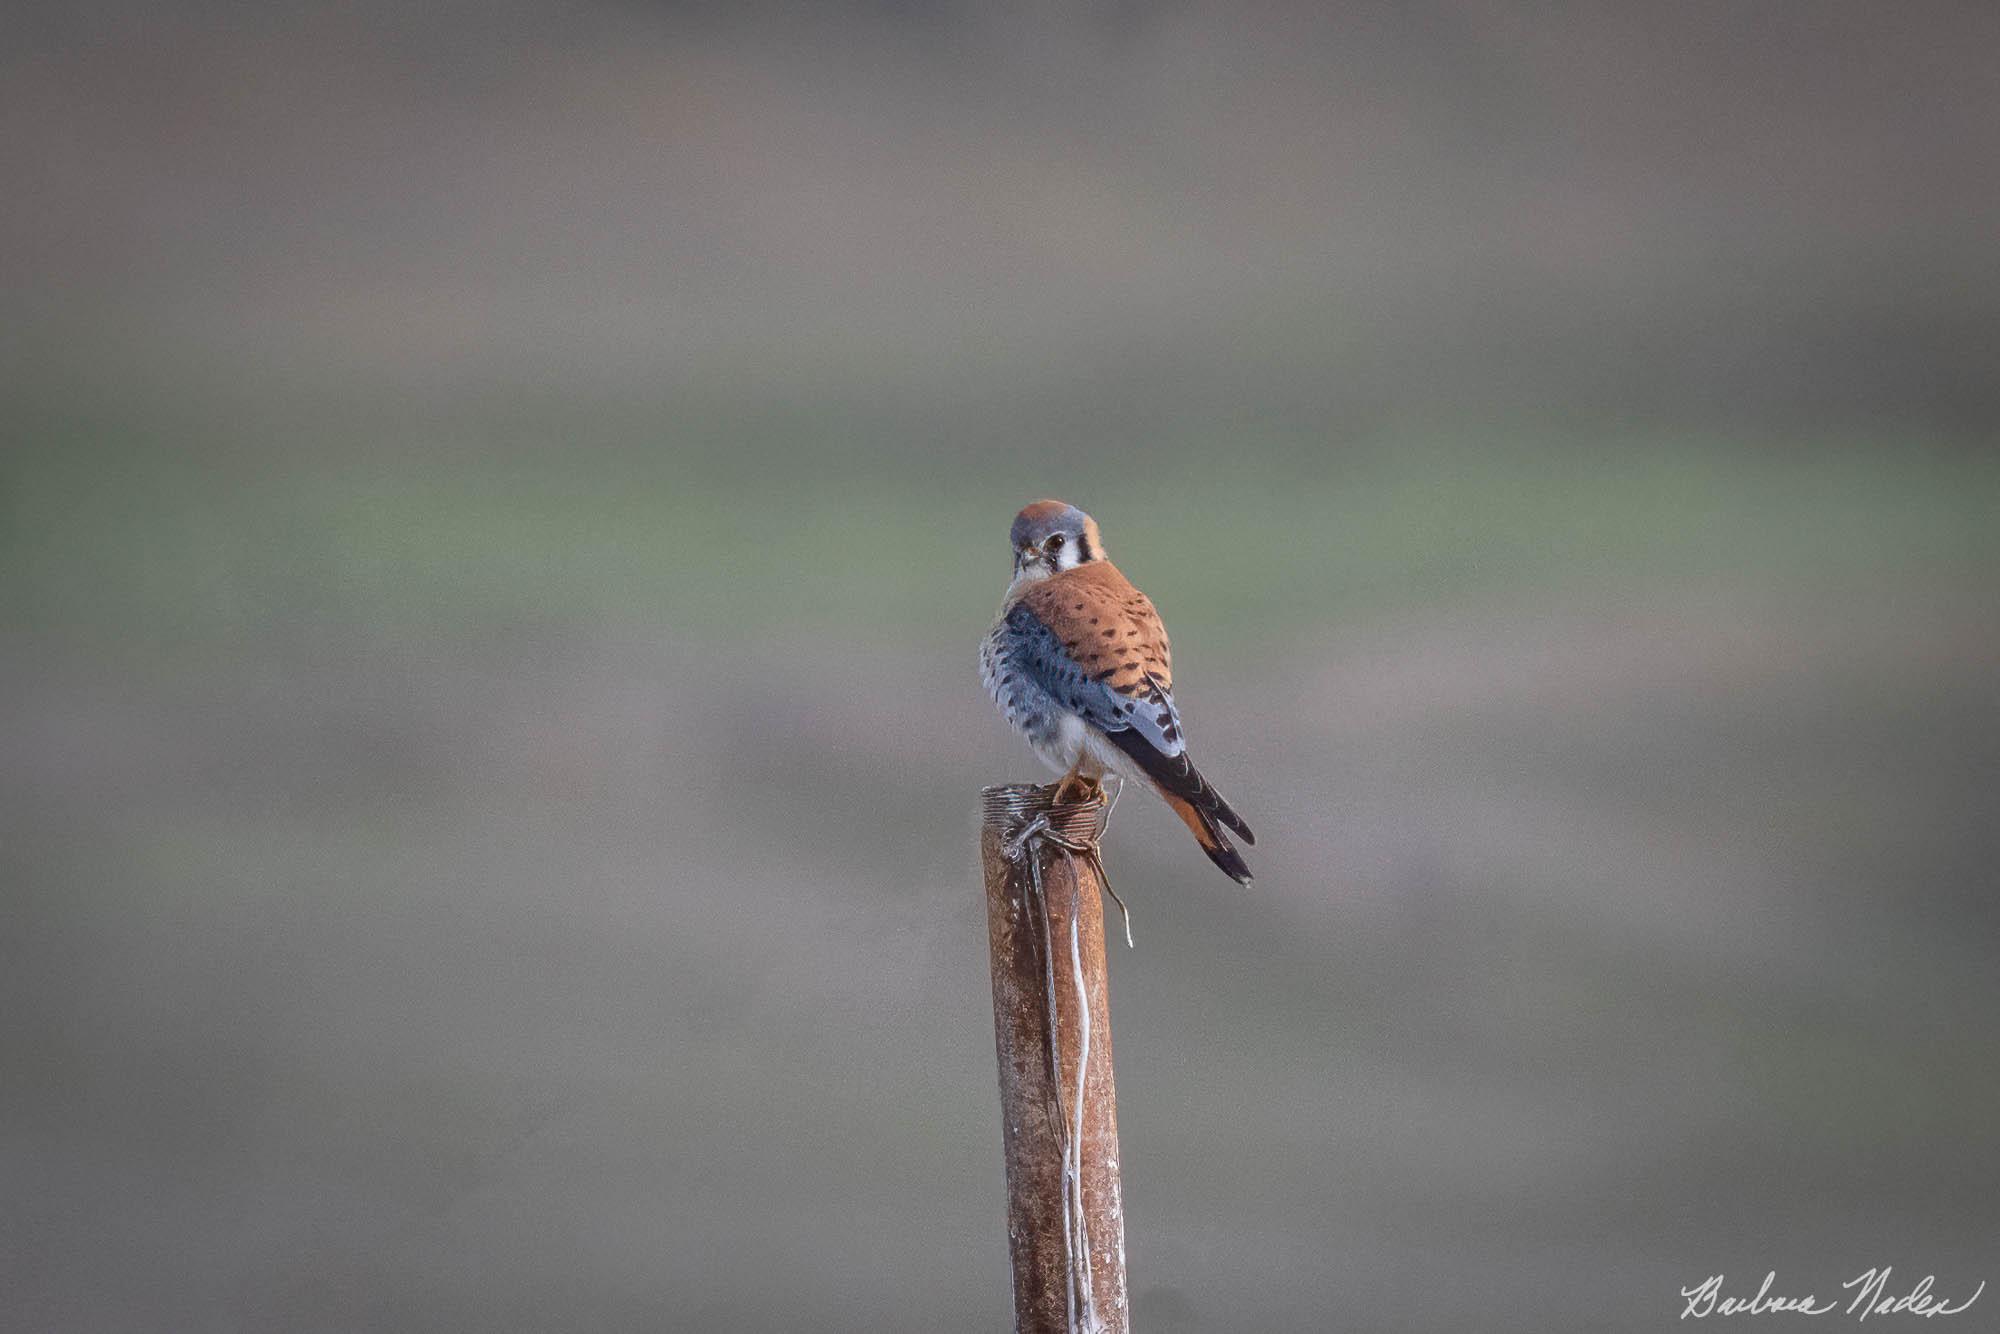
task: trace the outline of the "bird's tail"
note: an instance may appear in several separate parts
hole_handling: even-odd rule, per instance
[[[1231,878],[1246,886],[1253,879],[1245,861],[1223,832],[1224,826],[1252,846],[1256,840],[1249,826],[1207,781],[1185,750],[1171,756],[1162,754],[1140,732],[1129,728],[1107,733],[1108,739],[1127,755],[1186,824],[1211,860]]]
[[[1219,826],[1223,811],[1235,817],[1217,795],[1215,799],[1220,810],[1206,809],[1185,797],[1161,788],[1161,795],[1188,827],[1206,854],[1215,865],[1240,884],[1248,885],[1253,877],[1242,856]],[[1238,828],[1242,823],[1239,816],[1228,821],[1232,828]],[[1239,830],[1249,839],[1247,828]]]

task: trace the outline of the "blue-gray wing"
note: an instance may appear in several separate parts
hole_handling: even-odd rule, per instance
[[[1136,741],[1164,759],[1182,756],[1186,744],[1171,691],[1149,672],[1123,690],[1108,683],[1113,671],[1093,672],[1071,652],[1062,639],[1024,603],[1018,603],[1006,614],[1001,638],[1008,669],[1044,692],[1053,702],[1108,735],[1129,752]]]

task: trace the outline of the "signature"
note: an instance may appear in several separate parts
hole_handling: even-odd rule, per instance
[[[1783,1313],[1820,1316],[1839,1310],[1863,1322],[1871,1315],[1903,1314],[1926,1317],[1957,1315],[1972,1306],[1985,1289],[1983,1279],[1971,1295],[1955,1305],[1948,1297],[1932,1294],[1935,1276],[1929,1274],[1900,1296],[1888,1290],[1893,1268],[1886,1266],[1869,1269],[1840,1285],[1854,1294],[1843,1303],[1839,1298],[1822,1301],[1814,1294],[1787,1296],[1772,1294],[1776,1271],[1768,1272],[1754,1297],[1723,1296],[1724,1274],[1713,1274],[1696,1286],[1680,1290],[1686,1305],[1679,1318],[1705,1318],[1712,1315],[1753,1315]]]

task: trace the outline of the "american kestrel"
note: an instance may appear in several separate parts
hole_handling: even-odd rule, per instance
[[[1106,772],[1152,786],[1184,821],[1213,863],[1240,883],[1249,884],[1252,874],[1221,825],[1254,846],[1252,830],[1194,767],[1173,697],[1168,638],[1155,607],[1105,556],[1096,521],[1075,507],[1056,500],[1040,500],[1019,511],[1010,531],[1014,573],[999,614],[981,649],[981,678],[1007,720],[1054,769],[1065,774],[1055,799],[1061,800],[1074,785],[1092,789]]]

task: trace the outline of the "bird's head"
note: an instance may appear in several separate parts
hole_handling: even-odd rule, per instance
[[[1026,506],[1015,518],[1009,535],[1014,552],[1014,575],[1016,579],[1040,579],[1105,557],[1097,523],[1081,510],[1062,501],[1044,499]]]

